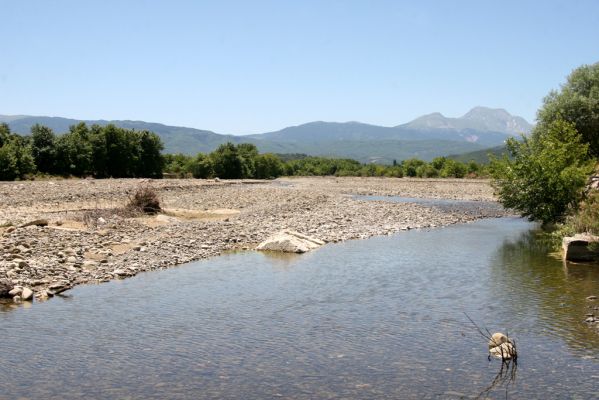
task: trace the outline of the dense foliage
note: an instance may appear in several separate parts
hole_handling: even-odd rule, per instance
[[[354,160],[322,157],[313,157],[301,154],[279,155],[267,153],[261,155],[255,145],[246,143],[236,145],[232,143],[221,144],[216,150],[208,154],[199,153],[195,156],[179,154],[161,154],[163,146],[159,137],[152,132],[131,130],[109,125],[104,126],[80,124],[71,126],[67,133],[56,135],[48,127],[36,125],[31,128],[31,136],[21,136],[11,133],[7,124],[0,125],[0,180],[22,179],[34,174],[105,178],[110,177],[116,178],[139,177],[161,178],[165,172],[167,176],[178,177],[236,179],[271,179],[281,176],[336,176],[423,177],[474,177],[484,175],[485,169],[475,162],[464,163],[443,157],[436,158],[430,163],[421,160],[411,159],[390,165],[364,164]]]
[[[573,71],[559,92],[553,91],[546,98],[542,107],[538,113],[538,123],[529,137],[523,137],[521,141],[510,139],[507,144],[511,159],[506,156],[491,163],[491,172],[501,201],[505,206],[520,211],[523,216],[546,223],[558,222],[577,209],[583,197],[583,189],[599,153],[599,63],[591,66],[583,66]]]
[[[0,125],[0,180],[23,179],[26,175],[36,173],[67,176],[94,176],[100,178],[142,177],[161,178],[164,160],[161,154],[163,146],[159,137],[152,132],[129,130],[110,125],[105,126],[93,125],[89,128],[84,122],[71,127],[68,133],[57,136],[47,127],[36,125],[32,127],[30,136],[21,136],[11,133],[7,124]]]
[[[222,145],[212,153],[206,154],[201,153],[194,157],[181,154],[165,155],[165,172],[175,176],[182,177],[190,175],[197,178],[246,178],[269,179],[284,175],[289,176],[343,176],[416,177],[449,177],[460,178],[468,176],[473,177],[484,175],[486,171],[482,166],[474,162],[464,163],[442,157],[435,158],[432,162],[428,163],[422,160],[412,159],[391,165],[363,164],[355,160],[337,158],[315,157],[299,154],[287,155],[259,154],[256,147],[252,144],[245,144],[235,145],[230,142]]]
[[[538,125],[543,129],[547,125],[558,119],[563,119],[573,124],[574,128],[580,133],[582,142],[589,144],[589,155],[595,158],[599,157],[599,62],[592,65],[584,65],[573,71],[559,91],[551,91],[544,100],[544,104],[538,113]],[[537,132],[533,135],[537,135],[541,132]]]
[[[572,124],[562,120],[556,120],[552,123],[537,128],[535,138],[525,138],[521,141],[510,139],[507,144],[509,151],[513,158],[504,157],[501,161],[493,161],[492,172],[497,180],[495,181],[499,196],[504,206],[518,210],[524,216],[547,223],[560,220],[570,208],[575,208],[581,198],[582,190],[594,164],[588,157],[588,144],[582,142],[581,137]]]

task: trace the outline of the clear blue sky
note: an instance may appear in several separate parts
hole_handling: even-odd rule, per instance
[[[273,1],[149,1],[136,0],[102,1],[0,0],[0,114],[23,114],[60,116],[83,119],[136,119],[212,130],[221,133],[259,133],[315,120],[336,121],[357,121],[390,126],[406,122],[423,114],[438,111],[447,116],[460,116],[476,105],[500,107],[532,121],[543,98],[551,88],[558,88],[574,67],[599,61],[599,0],[558,1],[376,1],[279,0]]]

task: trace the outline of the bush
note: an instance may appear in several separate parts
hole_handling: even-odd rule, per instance
[[[575,209],[582,196],[582,189],[593,167],[593,162],[588,159],[588,144],[582,144],[580,136],[571,123],[559,119],[549,124],[535,127],[535,136],[529,138],[523,137],[520,142],[512,138],[506,143],[513,160],[506,155],[502,160],[494,159],[491,164],[492,183],[498,192],[500,201],[505,207],[517,210],[530,219],[548,223],[560,221],[568,210]]]
[[[130,195],[129,201],[126,207],[127,209],[135,211],[146,214],[155,214],[161,211],[160,201],[158,196],[156,192],[152,187],[148,185],[144,185],[139,187],[131,197]]]

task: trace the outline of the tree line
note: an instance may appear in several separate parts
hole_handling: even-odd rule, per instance
[[[33,125],[30,135],[22,136],[11,132],[8,124],[0,124],[0,180],[24,179],[35,174],[65,176],[107,178],[132,178],[137,177],[162,178],[164,174],[177,177],[236,179],[272,179],[281,176],[352,176],[403,177],[475,177],[487,174],[485,167],[474,162],[464,163],[440,156],[429,162],[417,159],[411,159],[387,165],[369,163],[365,164],[351,159],[307,156],[303,154],[260,154],[256,146],[249,143],[238,144],[224,143],[211,153],[199,153],[194,156],[179,154],[162,154],[163,146],[161,139],[152,132],[126,129],[111,125],[102,126],[80,123],[71,127],[67,133],[58,136],[47,126]]]
[[[474,162],[464,163],[444,157],[438,157],[430,162],[417,159],[411,159],[387,165],[369,163],[364,164],[352,159],[307,156],[303,154],[260,154],[256,146],[248,143],[236,145],[232,143],[227,143],[219,146],[215,151],[208,154],[199,153],[196,157],[182,154],[165,154],[165,172],[176,177],[192,176],[196,178],[252,179],[270,179],[282,176],[344,176],[413,177],[434,178],[432,177],[456,178],[484,176],[487,172],[485,167]]]
[[[22,179],[33,174],[44,174],[81,177],[92,176],[99,178],[115,177],[120,178],[140,177],[161,178],[164,166],[164,159],[162,155],[163,145],[159,135],[145,130],[139,131],[126,129],[111,125],[102,126],[96,125],[88,126],[84,123],[71,126],[68,133],[56,135],[50,128],[36,124],[31,129],[31,135],[23,136],[11,132],[9,126],[5,123],[0,125],[0,180],[9,180]]]

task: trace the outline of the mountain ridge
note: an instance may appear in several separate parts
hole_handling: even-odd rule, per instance
[[[68,131],[69,126],[82,122],[102,125],[113,124],[127,129],[150,130],[158,134],[165,144],[165,152],[193,154],[212,151],[219,145],[228,141],[235,143],[249,142],[254,144],[263,152],[290,152],[355,158],[363,162],[375,161],[390,162],[412,157],[428,159],[441,155],[465,153],[503,144],[508,137],[529,132],[532,126],[523,118],[509,114],[506,110],[483,107],[475,107],[461,117],[450,118],[438,113],[427,114],[404,124],[388,127],[354,121],[339,122],[314,121],[271,132],[243,136],[217,133],[212,131],[137,120],[84,120],[56,117],[17,115],[0,115],[0,122],[7,122],[14,132],[27,135],[31,127],[36,123],[48,126],[59,134]]]

